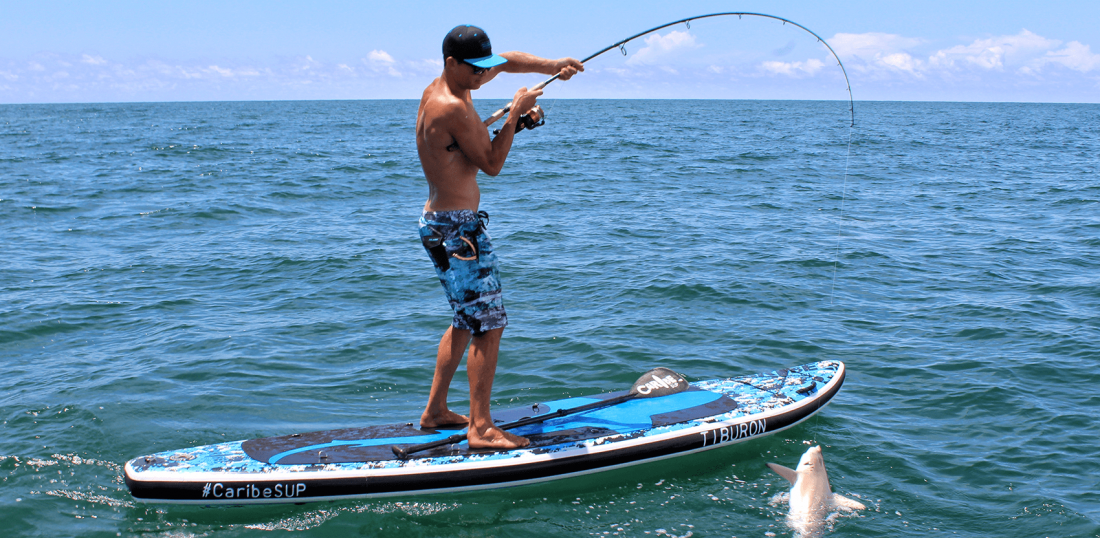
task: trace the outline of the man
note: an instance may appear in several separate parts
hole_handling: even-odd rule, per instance
[[[479,170],[493,177],[500,172],[509,153],[519,117],[532,109],[542,91],[517,90],[499,135],[491,140],[473,105],[471,93],[501,72],[557,74],[565,81],[584,68],[576,59],[550,60],[519,52],[493,54],[488,36],[479,27],[460,25],[447,34],[443,43],[444,71],[424,90],[415,127],[418,153],[430,189],[420,222],[420,234],[455,313],[452,323],[440,341],[429,401],[420,421],[421,428],[468,425],[469,447],[509,449],[527,446],[528,440],[496,428],[490,415],[489,402],[501,336],[507,323],[496,260],[485,228],[489,215],[479,211],[480,196],[476,176]],[[470,349],[467,365],[471,401],[469,418],[449,410],[447,400],[448,387],[468,345]]]

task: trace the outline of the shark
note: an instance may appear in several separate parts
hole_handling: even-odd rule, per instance
[[[820,445],[811,447],[801,456],[796,471],[774,463],[767,463],[768,468],[792,483],[788,498],[789,506],[788,523],[800,537],[820,536],[825,523],[832,523],[838,511],[850,512],[867,508],[861,503],[832,492],[828,478]]]

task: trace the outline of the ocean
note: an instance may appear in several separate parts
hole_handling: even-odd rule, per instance
[[[755,373],[822,360],[842,360],[849,372],[840,394],[817,416],[785,432],[710,452],[574,479],[498,491],[285,506],[212,508],[136,504],[121,479],[121,464],[142,454],[229,440],[414,420],[426,401],[438,340],[452,316],[416,233],[427,190],[414,147],[415,100],[35,105],[0,105],[0,361],[0,517],[7,536],[263,536],[282,530],[305,536],[790,536],[784,504],[770,501],[789,486],[764,464],[794,466],[809,444],[821,444],[834,491],[861,499],[869,509],[837,518],[826,534],[838,536],[1100,536],[1100,111],[1099,105],[857,102],[852,129],[847,101],[622,101],[546,99],[547,125],[519,135],[501,175],[478,177],[502,276],[510,324],[504,333],[492,403],[503,407],[625,389],[650,367],[667,366],[695,380]],[[468,405],[462,368],[450,393],[456,409]],[[483,117],[505,103],[477,101]]]

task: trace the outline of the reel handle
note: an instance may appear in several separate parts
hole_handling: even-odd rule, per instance
[[[520,116],[516,126],[516,133],[517,133],[525,129],[532,129],[545,124],[545,113],[538,104],[526,114]],[[502,131],[496,128],[493,132],[494,135],[498,135]]]
[[[512,103],[509,104],[495,112],[483,121],[483,124],[487,127],[503,117],[509,112],[512,106]],[[561,75],[554,75],[553,77],[534,86],[530,91],[536,91],[542,89],[551,82],[557,79]]]

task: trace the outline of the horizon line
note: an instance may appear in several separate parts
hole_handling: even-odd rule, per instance
[[[318,102],[395,101],[409,101],[418,102],[419,98],[376,98],[344,99],[335,98],[331,99],[265,99],[243,100],[184,100],[162,101],[86,101],[32,102],[0,103],[0,106],[86,105],[158,104],[241,103],[273,103]],[[848,99],[768,99],[746,98],[617,98],[591,97],[545,97],[540,100],[601,101],[754,101],[777,102],[833,102],[842,103]],[[963,100],[955,101],[928,99],[930,100],[897,100],[855,99],[854,103],[934,103],[957,104],[1048,104],[1071,105],[1100,105],[1100,101],[1094,102],[1062,101],[1015,101],[1011,100],[997,101]],[[508,98],[474,98],[473,101],[508,101]]]

